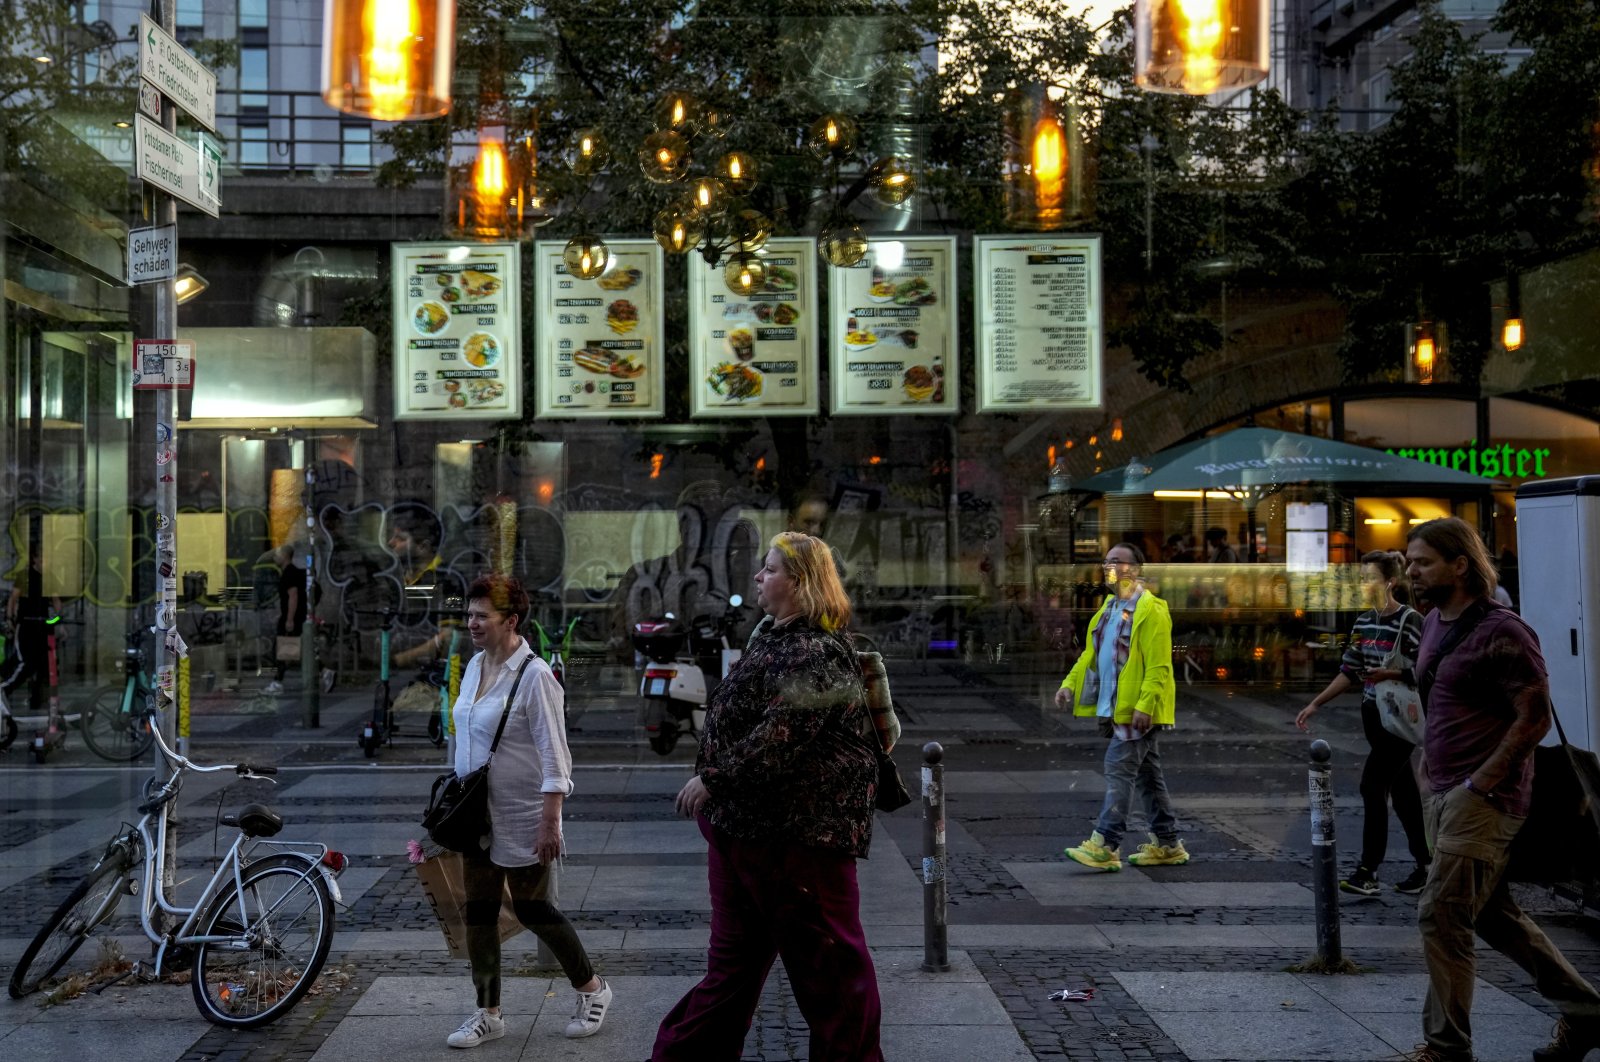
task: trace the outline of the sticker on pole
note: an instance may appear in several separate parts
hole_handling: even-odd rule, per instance
[[[134,341],[132,374],[134,390],[192,389],[194,380],[195,346],[194,342],[157,339],[143,339]]]

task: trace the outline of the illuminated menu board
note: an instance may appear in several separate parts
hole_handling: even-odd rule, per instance
[[[663,250],[652,240],[606,240],[610,255],[608,267],[600,277],[586,280],[569,274],[562,260],[564,242],[539,242],[535,248],[535,282],[538,307],[536,401],[538,416],[572,418],[663,417]]]
[[[830,267],[830,368],[832,411],[841,414],[949,414],[959,410],[955,241],[954,237],[911,237],[900,239],[872,239],[865,259],[852,267]]]
[[[699,256],[690,256],[689,265],[691,412],[696,417],[735,417],[814,414],[819,411],[818,324],[816,305],[816,241],[811,239],[770,239],[761,255],[767,278],[762,289],[749,295],[731,294],[723,279],[722,268],[706,265]]]
[[[522,416],[519,246],[515,243],[466,244],[465,243],[393,244],[392,271],[395,419],[504,419]]]
[[[1099,236],[1067,235],[975,236],[976,387],[979,411],[1066,410],[1100,409],[1103,404],[1103,340],[1101,310],[1101,245]]]

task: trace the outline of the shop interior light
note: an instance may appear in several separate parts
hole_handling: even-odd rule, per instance
[[[180,263],[175,276],[174,285],[174,293],[176,301],[180,305],[188,302],[199,296],[209,286],[209,282],[189,264]]]
[[[1153,496],[1160,499],[1199,499],[1204,496],[1204,492],[1200,490],[1158,490],[1153,492]]]
[[[52,63],[53,59],[51,56],[42,54],[34,57],[34,61],[42,65],[48,65]]]
[[[335,110],[381,121],[406,121],[438,117],[450,112],[455,33],[455,0],[325,0],[323,30],[322,97]]]
[[[876,245],[874,260],[875,264],[885,270],[898,270],[904,265],[905,245],[902,241],[886,241]]]
[[[1271,14],[1269,0],[1138,0],[1135,7],[1135,82],[1148,91],[1196,95],[1207,95],[1221,90],[1246,88],[1265,79],[1269,68],[1268,34]]]
[[[1431,517],[1412,517],[1407,520],[1408,525],[1414,526],[1422,524],[1433,518]]]
[[[1363,523],[1369,526],[1386,526],[1396,524],[1395,518],[1377,517],[1375,518],[1364,518]]]

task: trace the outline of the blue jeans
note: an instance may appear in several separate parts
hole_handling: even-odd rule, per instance
[[[1135,786],[1139,790],[1149,827],[1161,845],[1170,846],[1177,843],[1177,824],[1162,771],[1158,743],[1160,731],[1152,729],[1139,739],[1129,741],[1112,735],[1105,754],[1103,768],[1106,784],[1106,797],[1096,827],[1107,847],[1118,848],[1126,831],[1126,821]]]

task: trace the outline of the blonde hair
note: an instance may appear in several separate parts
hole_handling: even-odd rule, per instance
[[[774,536],[769,546],[782,554],[785,573],[795,582],[796,603],[802,615],[826,631],[840,630],[848,624],[853,609],[841,582],[831,548],[821,539],[801,532],[785,531]]]

